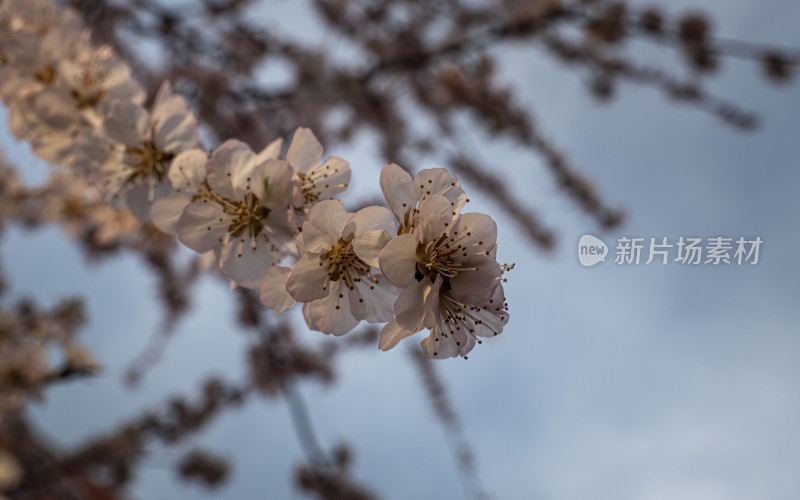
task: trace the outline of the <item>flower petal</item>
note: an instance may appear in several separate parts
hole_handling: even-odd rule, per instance
[[[306,252],[315,253],[326,251],[338,243],[344,228],[351,216],[339,200],[326,200],[312,207],[303,226],[303,240]]]
[[[248,184],[253,192],[259,197],[261,205],[271,209],[287,209],[290,205],[297,187],[292,168],[287,161],[272,159],[256,166],[251,173]]]
[[[391,282],[398,286],[403,287],[410,286],[416,282],[417,264],[418,260],[417,255],[418,242],[416,237],[412,234],[403,234],[390,241],[381,252],[378,258],[381,271]]]
[[[441,319],[439,310],[441,285],[443,284],[443,278],[441,275],[437,275],[434,281],[432,292],[426,297],[425,306],[425,315],[423,321],[423,325],[428,328],[432,328],[439,323]]]
[[[302,302],[311,302],[325,297],[329,295],[327,266],[318,258],[314,257],[302,257],[295,265],[288,276],[285,286],[289,294],[296,300]]]
[[[469,253],[485,254],[486,251],[492,252],[496,248],[497,242],[497,227],[495,222],[490,216],[480,213],[467,213],[461,215],[456,222],[454,230],[458,233],[456,244],[461,244],[465,250]]]
[[[103,124],[103,128],[106,134],[112,139],[127,146],[136,147],[140,146],[145,134],[149,121],[149,113],[142,107],[127,101],[123,102],[117,102],[112,105],[110,113]]]
[[[149,194],[149,186],[142,184],[135,184],[120,192],[124,192],[124,204],[120,204],[128,209],[134,217],[143,222],[149,222],[149,213],[150,209]]]
[[[323,147],[316,138],[311,130],[307,128],[298,128],[295,132],[287,154],[287,160],[296,171],[300,173],[306,173],[321,162]]]
[[[364,279],[354,283],[353,289],[345,289],[350,303],[350,310],[355,318],[372,323],[388,321],[394,317],[394,305],[400,290],[390,283],[384,276],[378,275],[371,279]]]
[[[274,159],[278,159],[280,155],[281,149],[283,142],[283,138],[279,138],[274,140],[258,153],[257,158],[257,163],[262,163],[267,160]]]
[[[197,118],[189,110],[185,110],[162,114],[160,117],[153,116],[153,120],[155,125],[153,141],[157,148],[162,151],[167,152],[178,153],[191,148],[195,148],[198,144],[198,127]]]
[[[265,276],[260,285],[260,300],[263,305],[278,313],[282,313],[286,309],[295,304],[295,299],[287,292],[286,285],[288,276],[291,271],[291,268],[279,266],[271,266],[267,271]]]
[[[310,170],[303,176],[302,185],[302,198],[301,203],[297,206],[308,205],[320,201],[331,199],[339,194],[343,193],[349,185],[351,177],[351,170],[348,162],[341,158],[337,157],[329,157],[322,165],[315,167]]]
[[[298,228],[292,212],[286,209],[276,209],[270,211],[266,218],[262,219],[263,227],[260,237],[264,236],[270,245],[274,245],[276,250],[283,253],[297,255],[297,249],[295,243],[295,236],[299,233]]]
[[[197,252],[202,253],[219,248],[234,218],[230,215],[225,213],[220,205],[212,202],[197,201],[188,205],[181,216],[176,227],[180,241],[187,246]]]
[[[379,267],[379,256],[381,252],[390,241],[392,241],[392,237],[385,230],[368,231],[355,238],[352,242],[354,252],[361,260],[373,267]]]
[[[182,215],[185,208],[191,203],[191,197],[179,194],[175,194],[155,201],[150,208],[150,218],[154,225],[160,230],[169,234],[177,234],[176,228],[179,220]]]
[[[382,170],[380,176],[380,183],[383,193],[392,212],[398,221],[402,224],[406,221],[407,215],[411,213],[412,209],[416,207],[416,194],[412,178],[403,168],[394,163],[385,165]]]
[[[353,215],[347,225],[342,231],[343,237],[347,240],[351,240],[367,231],[378,230],[383,230],[392,234],[396,234],[396,226],[392,215],[390,211],[384,207],[378,206],[369,206],[360,210]]]
[[[414,186],[416,190],[418,199],[422,200],[425,196],[436,195],[441,195],[450,200],[452,211],[459,212],[466,202],[466,195],[461,186],[459,181],[455,176],[445,169],[441,168],[435,168],[422,170],[414,177]]]
[[[465,317],[463,321],[464,329],[475,335],[483,337],[492,337],[501,333],[505,325],[509,319],[509,314],[505,305],[505,296],[502,284],[498,284],[492,296],[481,304],[474,306],[467,305],[471,314]],[[453,296],[457,300],[464,300],[458,297]]]
[[[464,356],[473,348],[476,343],[475,338],[461,330],[454,331],[444,334],[438,325],[431,330],[431,334],[420,342],[424,355],[429,358],[444,359],[459,356]]]
[[[125,193],[125,205],[136,218],[143,222],[150,222],[150,209],[152,201],[163,198],[172,193],[172,189],[168,181],[165,179],[157,183],[156,178],[148,178],[137,184],[132,185]]]
[[[476,268],[473,270],[467,270],[461,271],[454,277],[450,279],[450,284],[454,294],[468,296],[472,296],[481,295],[494,288],[499,282],[502,273],[500,267],[493,256],[486,255],[473,255],[468,261],[468,266]]]
[[[246,193],[247,179],[255,165],[255,155],[245,143],[231,138],[220,145],[209,160],[206,166],[207,172],[207,179],[212,189],[217,193],[229,199],[242,199]]]
[[[179,192],[194,194],[203,190],[203,185],[206,175],[206,165],[208,161],[208,157],[205,151],[198,149],[190,149],[179,154],[173,159],[170,165],[168,173],[168,177],[174,189]]]
[[[408,330],[415,331],[419,330],[427,314],[427,308],[431,301],[431,294],[438,294],[441,284],[441,278],[433,282],[429,278],[425,278],[417,283],[407,288],[401,293],[396,302],[394,307],[398,324]]]
[[[310,328],[334,335],[342,335],[353,329],[360,321],[354,318],[349,307],[349,301],[344,297],[343,290],[344,286],[341,280],[332,285],[331,293],[325,298],[311,302],[305,305],[303,309],[303,313],[307,323]]]
[[[406,330],[399,326],[396,320],[392,320],[384,326],[380,333],[379,349],[386,351],[394,347],[402,340],[414,334],[414,332]]]
[[[453,212],[450,203],[444,196],[438,195],[432,195],[423,200],[420,204],[419,213],[418,238],[421,243],[433,242],[439,239],[442,235],[447,233],[453,219]]]
[[[168,80],[164,80],[157,90],[153,103],[154,102],[153,108],[157,110],[171,99],[175,97],[175,94],[173,93],[171,84]]]
[[[245,234],[240,238],[229,236],[223,244],[220,256],[220,268],[224,275],[244,288],[258,288],[267,271],[275,262],[275,257],[268,245],[258,241],[255,246],[249,234]]]

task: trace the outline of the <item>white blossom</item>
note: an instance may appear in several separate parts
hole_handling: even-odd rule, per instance
[[[219,252],[220,268],[225,275],[240,286],[251,288],[258,287],[268,268],[279,261],[286,255],[294,252],[293,238],[297,231],[296,223],[290,209],[297,187],[291,167],[285,161],[270,159],[260,162],[258,156],[245,144],[236,140],[228,140],[218,148],[205,166],[205,180],[200,182],[199,170],[187,174],[188,192],[192,192],[191,201],[183,210],[175,226],[180,241],[197,252],[204,253],[212,250]],[[191,162],[192,168],[197,169],[200,162]],[[163,221],[169,218],[158,215]]]
[[[380,176],[380,186],[392,212],[395,216],[399,223],[398,234],[410,233],[417,224],[420,204],[429,197],[436,195],[444,196],[450,204],[452,218],[457,214],[468,200],[457,178],[445,169],[439,168],[421,170],[413,179],[403,168],[396,164],[388,164],[383,167]]]
[[[430,334],[421,341],[423,352],[428,358],[446,358],[458,356],[466,357],[476,343],[481,343],[480,337],[492,337],[498,335],[503,329],[509,318],[502,285],[495,287],[492,296],[475,303],[474,298],[459,297],[450,290],[442,290],[442,281],[440,277],[432,283],[430,291],[427,295],[427,305],[432,312],[420,328],[413,331],[404,329],[395,319],[383,328],[380,335],[379,348],[385,351],[395,346],[398,342],[424,328],[430,328]]]
[[[286,159],[295,171],[300,184],[300,188],[294,201],[295,213],[298,223],[302,224],[309,209],[317,203],[327,200],[331,200],[336,196],[344,192],[350,184],[350,163],[336,156],[332,156],[321,163],[323,150],[322,146],[309,128],[299,127],[295,132],[286,155]]]
[[[167,177],[175,193],[154,201],[150,208],[150,218],[154,225],[164,232],[171,234],[177,234],[177,224],[184,210],[192,201],[211,198],[211,192],[206,180],[206,167],[208,160],[208,155],[205,151],[196,148],[184,151],[177,155],[171,162]]]
[[[275,265],[268,269],[260,285],[259,292],[261,302],[264,306],[269,308],[278,313],[282,312],[296,303],[294,297],[290,294],[286,288],[287,280],[292,269],[284,266]]]
[[[350,182],[351,172],[348,162],[341,158],[333,156],[321,163],[323,152],[323,147],[309,128],[298,128],[295,132],[287,153],[287,160],[294,169],[300,182],[301,189],[294,203],[296,208],[300,211],[306,211],[319,202],[332,199],[346,190]]]
[[[346,334],[362,320],[370,322],[383,322],[392,319],[397,290],[378,270],[378,255],[391,238],[390,233],[396,229],[391,213],[384,207],[367,207],[355,213],[348,213],[339,200],[322,201],[311,209],[302,227],[303,254],[288,276],[286,283],[287,290],[295,300],[306,303],[303,309],[304,316],[310,328],[336,335]]]
[[[496,225],[490,217],[481,213],[453,214],[453,202],[444,196],[426,194],[417,211],[410,213],[414,221],[411,233],[401,234],[386,245],[379,257],[380,267],[386,277],[397,286],[406,287],[399,297],[394,307],[396,319],[383,329],[380,348],[388,350],[401,339],[424,328],[430,329],[434,348],[443,339],[448,339],[464,327],[469,339],[457,338],[454,345],[459,349],[430,349],[425,352],[434,357],[467,354],[474,344],[475,335],[480,335],[474,326],[466,329],[472,318],[464,315],[471,311],[473,315],[488,310],[487,301],[495,299],[502,271],[495,258],[496,246]]]
[[[165,82],[160,89],[150,113],[141,106],[133,102],[119,101],[113,104],[103,127],[107,136],[116,142],[112,154],[101,165],[99,186],[104,196],[110,200],[124,199],[127,206],[140,220],[148,221],[150,204],[156,199],[161,198],[172,192],[168,176],[170,163],[177,154],[197,146],[198,130],[196,117],[189,111],[185,99],[172,93],[169,84]]]

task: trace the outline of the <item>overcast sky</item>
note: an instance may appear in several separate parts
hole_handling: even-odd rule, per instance
[[[534,248],[498,210],[467,183],[471,209],[498,215],[499,260],[517,263],[506,288],[512,318],[502,335],[477,347],[469,359],[436,362],[477,456],[481,482],[494,498],[564,500],[708,500],[795,499],[800,488],[800,433],[800,371],[798,229],[800,175],[798,148],[800,85],[776,90],[757,75],[749,63],[728,63],[714,90],[762,113],[763,126],[754,133],[740,133],[697,111],[669,103],[656,91],[624,86],[615,101],[601,106],[587,96],[577,77],[533,50],[505,51],[504,77],[522,90],[521,97],[535,109],[540,123],[590,178],[608,203],[626,209],[626,223],[616,232],[602,233],[555,189],[539,158],[482,137],[471,138],[482,156],[507,167],[508,182],[560,235],[559,246],[551,255]],[[14,229],[2,242],[3,265],[16,291],[49,301],[76,292],[86,296],[91,322],[83,337],[107,368],[100,377],[48,392],[46,401],[33,407],[37,420],[53,439],[68,446],[178,392],[192,394],[202,375],[216,373],[232,379],[244,374],[245,337],[228,327],[234,314],[230,292],[216,280],[206,278],[198,288],[194,314],[183,322],[163,358],[135,392],[124,388],[120,377],[132,354],[140,351],[159,322],[154,281],[134,258],[119,259],[88,267],[79,251],[55,229],[27,232]],[[346,355],[338,365],[340,377],[331,391],[310,383],[301,386],[321,442],[328,447],[343,439],[354,447],[356,477],[387,499],[462,497],[456,469],[416,373],[402,348],[387,353],[365,350]],[[211,498],[297,498],[288,474],[303,457],[283,402],[259,400],[218,420],[198,441],[233,461],[234,477]],[[618,237],[760,237],[763,242],[758,265],[684,266],[677,263],[625,266],[608,261],[588,270],[577,264],[577,239],[586,232],[600,236],[613,248]],[[713,2],[720,35],[800,47],[800,5],[791,0],[739,1]],[[170,467],[179,454],[168,449],[149,458],[133,491],[137,498],[174,500],[207,497],[205,490],[175,484]],[[367,137],[352,146],[329,151],[352,161],[357,192],[378,192],[377,175],[382,164]],[[47,168],[9,138],[3,110],[1,143],[14,164],[26,167],[30,179],[42,178]]]

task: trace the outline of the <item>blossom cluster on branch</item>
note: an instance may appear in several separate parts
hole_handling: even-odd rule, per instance
[[[348,162],[335,156],[323,161],[323,148],[310,129],[298,128],[284,154],[280,137],[256,153],[245,143],[231,138],[212,150],[201,144],[198,121],[185,99],[164,82],[149,107],[146,93],[131,75],[130,67],[107,46],[96,46],[75,12],[44,0],[4,2],[0,7],[0,93],[8,107],[12,133],[31,143],[35,154],[52,163],[68,165],[92,182],[107,202],[176,237],[188,248],[214,259],[221,273],[236,287],[259,289],[262,304],[280,313],[297,302],[303,303],[303,313],[309,328],[340,336],[352,330],[360,321],[387,323],[381,333],[379,348],[389,350],[402,339],[426,328],[431,333],[421,344],[428,358],[466,356],[480,338],[498,335],[509,318],[501,281],[503,272],[512,267],[496,262],[496,225],[489,215],[461,212],[468,200],[457,178],[444,169],[424,169],[413,178],[396,163],[384,166],[380,184],[389,207],[371,206],[350,214],[336,197],[347,189],[352,173]]]

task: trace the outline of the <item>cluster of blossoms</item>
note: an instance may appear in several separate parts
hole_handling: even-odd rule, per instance
[[[32,143],[35,154],[51,162],[70,165],[93,182],[105,200],[168,233],[194,251],[213,256],[221,273],[236,287],[259,289],[262,304],[280,313],[300,301],[309,328],[340,336],[352,330],[360,321],[384,323],[379,347],[387,351],[404,338],[427,328],[431,334],[421,344],[428,357],[466,356],[480,338],[499,334],[509,317],[501,283],[505,267],[496,263],[496,224],[487,214],[461,213],[467,198],[458,180],[444,169],[423,170],[413,178],[395,163],[384,167],[379,181],[389,207],[371,206],[350,214],[336,197],[347,189],[352,173],[348,162],[335,156],[323,160],[323,147],[309,129],[299,128],[286,149],[279,138],[257,153],[240,141],[229,139],[211,151],[198,140],[198,121],[184,98],[173,93],[168,83],[163,84],[148,109],[145,92],[131,76],[129,67],[107,47],[95,47],[74,12],[42,0],[0,4],[0,93],[8,106],[13,134]]]

